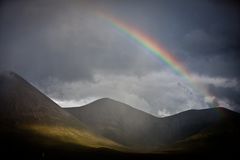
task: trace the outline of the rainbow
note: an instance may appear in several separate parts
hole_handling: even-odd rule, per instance
[[[105,14],[101,13],[102,17],[104,17],[104,19],[108,20],[113,27],[124,33],[133,40],[149,51],[149,52],[159,59],[165,64],[171,68],[175,73],[182,76],[187,79],[192,81],[192,79],[190,73],[186,67],[173,55],[165,49],[151,37],[146,34],[145,34],[136,28],[132,26],[127,24],[120,20],[115,18],[115,17]]]
[[[153,55],[159,59],[165,64],[171,68],[177,75],[179,75],[185,79],[192,88],[193,90],[198,92],[199,93],[204,97],[212,97],[212,96],[205,87],[201,86],[195,82],[194,77],[191,76],[191,74],[187,68],[172,54],[163,47],[155,40],[151,37],[137,29],[137,28],[130,25],[108,14],[105,14],[101,12],[102,13],[98,13],[103,19],[108,21],[112,26],[121,32],[125,33],[125,34],[140,45],[146,49]]]

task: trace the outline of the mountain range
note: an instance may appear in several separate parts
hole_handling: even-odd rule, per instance
[[[123,103],[107,98],[100,99],[84,106],[69,108],[62,108],[24,79],[14,72],[4,72],[0,74],[0,140],[1,152],[10,157],[17,154],[21,157],[33,159],[78,158],[94,158],[98,159],[101,156],[119,158],[156,158],[164,156],[197,154],[206,155],[206,154],[225,155],[237,153],[240,140],[240,114],[224,108],[214,108],[199,110],[190,110],[166,117],[162,118],[156,117]]]
[[[230,110],[223,108],[216,108],[197,110],[190,110],[174,115],[162,118],[159,118],[151,115],[120,102],[107,98],[103,98],[87,105],[81,107],[65,108],[65,110],[72,114],[96,133],[127,147],[132,148],[138,151],[147,152],[155,152],[169,149],[168,146],[173,146],[187,141],[185,140],[193,139],[197,137],[202,138],[208,138],[218,136],[226,138],[229,143],[234,143],[237,139],[240,132],[240,118],[239,114]],[[204,150],[212,150],[215,148],[209,148],[209,141],[208,145],[204,146]],[[189,150],[181,146],[184,151]],[[234,137],[234,139],[230,138]]]

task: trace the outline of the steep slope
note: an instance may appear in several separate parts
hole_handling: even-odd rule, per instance
[[[55,124],[57,123],[62,124],[66,123],[66,119],[74,121],[70,114],[65,112],[58,106],[47,97],[41,93],[32,86],[26,81],[16,74],[12,72],[5,72],[0,75],[0,90],[1,106],[0,111],[1,117],[1,122],[12,124],[25,123],[36,123]]]
[[[55,146],[61,143],[69,143],[75,145],[97,148],[103,147],[107,148],[120,149],[121,147],[114,142],[101,137],[91,132],[77,119],[65,111],[43,94],[18,75],[12,72],[5,72],[0,75],[0,138],[1,142],[6,142],[5,144],[1,143],[1,145],[8,145],[12,141],[13,137],[18,137],[18,140],[22,138],[30,142],[39,143],[42,145],[51,145]],[[11,145],[15,145],[14,141]]]
[[[192,136],[199,134],[205,134],[211,128],[212,135],[220,133],[216,126],[220,126],[229,130],[235,130],[229,136],[232,134],[236,135],[240,133],[239,129],[240,127],[240,118],[239,114],[223,108],[214,108],[202,110],[190,110],[171,116],[163,118],[158,118],[133,108],[125,104],[107,98],[103,98],[85,106],[72,108],[65,108],[65,110],[72,114],[82,122],[87,125],[93,130],[98,133],[121,144],[137,149],[147,151],[153,151],[161,149],[166,149],[166,146],[171,146]]]

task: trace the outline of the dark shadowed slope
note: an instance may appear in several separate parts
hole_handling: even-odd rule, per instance
[[[103,98],[83,107],[71,108],[67,108],[66,110],[74,115],[81,121],[91,128],[91,129],[104,136],[121,143],[121,144],[137,148],[146,149],[154,147],[158,142],[155,136],[149,136],[155,133],[155,126],[157,126],[158,118],[139,110],[137,110],[126,104],[112,100],[107,98]]]
[[[164,124],[166,121],[171,127],[171,132],[174,133],[170,136],[171,138],[177,140],[169,146],[165,147],[168,149],[166,149],[174,152],[189,153],[216,153],[220,155],[227,153],[237,153],[237,149],[236,146],[240,144],[240,114],[224,108],[209,108],[211,109],[195,110],[191,110],[187,111],[168,117],[162,119]]]
[[[17,125],[23,123],[33,123],[58,124],[62,124],[66,123],[66,120],[71,121],[76,121],[69,114],[64,111],[47,97],[41,93],[32,86],[26,81],[16,74],[12,72],[5,72],[0,75],[0,97],[1,102],[0,115],[1,123],[6,123],[12,125]]]
[[[103,98],[85,106],[73,108],[66,108],[67,111],[76,117],[82,122],[87,125],[93,130],[98,133],[121,144],[137,149],[146,151],[167,150],[175,150],[181,148],[174,145],[188,139],[188,138],[196,136],[200,134],[207,134],[211,131],[211,135],[216,136],[220,136],[220,140],[226,136],[221,133],[219,127],[220,126],[226,130],[231,130],[233,131],[228,133],[228,136],[235,136],[239,140],[238,136],[240,132],[240,117],[238,113],[222,108],[215,108],[200,110],[190,110],[171,116],[163,118],[158,118],[119,102],[107,98]],[[189,148],[181,146],[183,147],[180,149],[187,149]],[[207,143],[202,145],[208,145]],[[184,146],[188,146],[185,143]]]
[[[95,148],[106,147],[104,148],[120,149],[121,147],[114,142],[101,137],[91,132],[77,119],[65,111],[22,78],[16,74],[12,72],[5,72],[0,75],[0,140],[6,142],[1,144],[1,148],[9,144],[14,146],[13,137],[20,139],[25,139],[24,142],[28,141],[34,143],[38,143],[42,145],[57,146],[60,144],[65,143],[71,144],[77,146],[85,146]],[[9,143],[12,142],[13,144]]]

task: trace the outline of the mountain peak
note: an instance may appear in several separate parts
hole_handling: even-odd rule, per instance
[[[96,102],[110,103],[116,103],[125,104],[121,102],[107,97],[103,97],[105,98],[101,98],[93,102],[93,103]]]
[[[81,107],[83,109],[91,108],[94,112],[94,110],[100,111],[101,110],[105,112],[108,111],[112,111],[113,113],[115,112],[119,114],[120,113],[125,114],[123,113],[129,112],[133,112],[133,113],[137,112],[143,114],[145,114],[146,113],[142,111],[127,104],[110,98],[101,98],[91,103]]]
[[[4,72],[0,72],[0,85],[4,85],[3,86],[7,84],[11,83],[11,84],[15,82],[28,83],[26,80],[16,73],[12,71],[2,71]]]
[[[4,72],[0,72],[0,92],[7,93],[9,93],[9,91],[13,91],[17,89],[15,88],[24,87],[22,86],[29,88],[30,85],[31,87],[30,83],[29,83],[23,78],[16,73],[11,71],[2,71]]]
[[[3,78],[3,77],[9,79],[13,79],[21,77],[16,73],[12,71],[3,71],[1,72],[0,73],[0,77]]]
[[[178,114],[183,114],[188,113],[186,114],[200,113],[205,114],[209,113],[213,113],[221,115],[234,114],[235,114],[237,113],[227,108],[221,107],[214,107],[212,108],[198,109],[194,109],[188,110],[180,113]],[[176,115],[178,115],[177,113]],[[175,116],[174,114],[173,116]]]
[[[5,71],[1,73],[0,74],[0,98],[1,102],[0,113],[1,118],[0,119],[4,119],[7,121],[13,120],[14,119],[18,119],[18,121],[34,121],[34,120],[38,121],[40,118],[51,114],[56,116],[66,114],[61,111],[60,112],[60,107],[57,105],[46,96],[28,82],[23,78],[17,74],[11,71]]]

